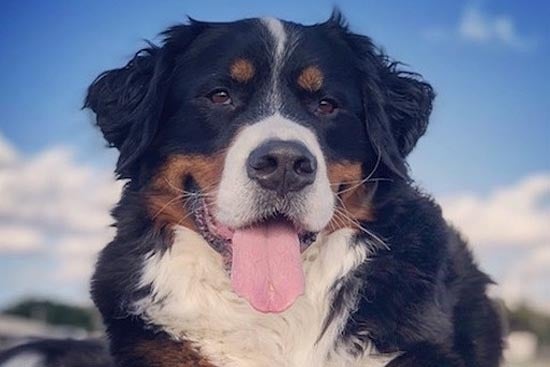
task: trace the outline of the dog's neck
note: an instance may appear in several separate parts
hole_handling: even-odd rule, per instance
[[[184,339],[191,342],[216,365],[245,367],[280,366],[356,366],[361,358],[348,353],[345,345],[338,340],[349,313],[355,307],[356,297],[348,299],[339,313],[326,325],[327,317],[331,309],[334,294],[343,278],[360,264],[366,260],[369,254],[366,247],[353,243],[354,233],[351,229],[343,229],[328,235],[320,235],[318,239],[302,256],[306,281],[306,292],[288,310],[279,314],[263,314],[251,308],[248,303],[232,291],[229,278],[221,258],[198,234],[183,227],[174,229],[174,238],[171,248],[163,253],[154,253],[149,256],[142,277],[141,286],[151,286],[152,292],[134,304],[134,312],[150,323],[159,327],[175,339]]]

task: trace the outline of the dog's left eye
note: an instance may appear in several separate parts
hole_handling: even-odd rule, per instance
[[[219,105],[227,105],[232,103],[232,100],[227,90],[222,89],[218,89],[211,92],[208,96],[212,103]]]

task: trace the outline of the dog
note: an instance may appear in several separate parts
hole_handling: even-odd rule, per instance
[[[440,207],[412,181],[406,159],[427,128],[435,92],[418,74],[407,71],[377,48],[369,37],[353,33],[340,13],[335,11],[326,22],[308,26],[272,18],[248,19],[225,23],[211,23],[192,20],[164,31],[162,44],[143,48],[123,67],[104,72],[90,85],[85,101],[109,146],[120,151],[115,173],[126,182],[121,199],[113,212],[117,236],[100,252],[90,292],[105,321],[112,355],[118,366],[339,367],[379,366],[398,367],[498,367],[503,343],[499,312],[485,292],[492,279],[479,270],[465,241],[443,218]]]

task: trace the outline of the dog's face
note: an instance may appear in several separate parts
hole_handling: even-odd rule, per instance
[[[320,25],[304,26],[272,19],[254,19],[228,23],[195,23],[170,28],[166,33],[163,45],[146,49],[137,54],[126,67],[104,73],[90,87],[86,103],[97,115],[97,122],[109,144],[121,150],[116,173],[131,180],[131,188],[141,194],[153,223],[162,228],[182,225],[200,233],[215,251],[222,255],[231,274],[234,289],[260,311],[277,312],[286,309],[303,290],[300,255],[322,230],[329,232],[343,227],[360,228],[359,223],[375,219],[372,203],[377,178],[407,180],[405,158],[425,130],[433,96],[431,88],[411,75],[401,72],[373,47],[369,39],[349,33],[337,15]]]

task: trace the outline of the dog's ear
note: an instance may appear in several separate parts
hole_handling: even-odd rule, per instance
[[[401,155],[405,157],[412,151],[418,140],[427,130],[429,119],[432,109],[432,104],[435,94],[431,86],[422,80],[418,74],[398,70],[398,64],[394,62],[387,62],[386,57],[380,56],[382,60],[383,65],[380,71],[382,86],[385,90],[385,110],[388,118]]]
[[[419,75],[399,70],[398,64],[391,62],[381,53],[376,53],[371,57],[375,58],[374,69],[369,70],[364,83],[365,92],[363,94],[368,133],[372,143],[382,156],[382,161],[395,173],[404,178],[408,178],[408,168],[406,162],[406,158],[413,149],[421,136],[426,132],[435,95],[431,86],[420,79]]]
[[[408,177],[408,171],[405,159],[414,147],[417,141],[426,131],[432,107],[432,102],[435,96],[432,87],[421,79],[419,75],[399,70],[399,64],[391,61],[380,50],[375,47],[370,38],[350,32],[341,14],[336,10],[325,24],[341,34],[356,56],[356,67],[362,75],[363,81],[363,91],[364,117],[371,142],[380,155],[382,161],[391,171],[404,178]]]
[[[100,74],[90,86],[86,97],[84,107],[89,108],[96,114],[96,123],[102,132],[109,146],[117,148],[120,153],[116,168],[117,175],[122,178],[130,178],[135,169],[135,164],[145,151],[152,140],[156,130],[162,106],[163,91],[161,89],[161,81],[163,72],[160,60],[160,48],[153,46],[141,50],[122,68],[110,70]]]
[[[83,108],[89,108],[96,114],[96,123],[102,132],[109,146],[117,148],[120,153],[116,168],[116,172],[120,178],[131,178],[135,175],[139,166],[140,159],[147,150],[154,138],[158,128],[163,111],[165,98],[168,88],[175,55],[185,49],[195,37],[201,27],[195,25],[193,20],[190,25],[178,25],[163,33],[164,39],[162,46],[158,47],[152,44],[148,47],[139,51],[124,67],[107,71],[99,75],[89,87]]]

